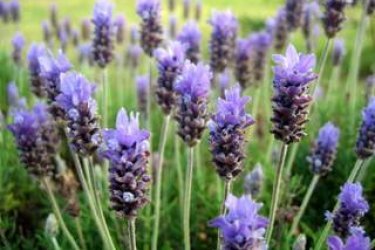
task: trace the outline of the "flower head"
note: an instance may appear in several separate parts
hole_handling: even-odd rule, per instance
[[[157,17],[160,13],[160,1],[158,0],[137,0],[137,4],[136,9],[138,15],[143,19],[148,19]]]
[[[341,64],[346,51],[345,50],[345,46],[344,41],[345,40],[336,38],[334,41],[332,56],[332,62],[334,66],[337,66]]]
[[[329,122],[324,125],[319,131],[319,134],[311,154],[308,159],[311,165],[312,171],[316,174],[324,175],[331,171],[331,168],[336,157],[338,142],[340,133],[339,129]]]
[[[216,218],[210,222],[211,226],[219,228],[223,236],[224,249],[227,250],[234,249],[238,250],[253,249],[263,249],[265,245],[264,235],[269,221],[264,217],[257,214],[262,205],[254,202],[246,196],[238,198],[230,194],[226,200],[225,205],[229,210],[227,215],[223,215]]]
[[[286,3],[285,7],[287,20],[289,31],[293,31],[300,27],[302,22],[303,10],[305,2],[305,0],[287,0]]]
[[[125,31],[126,21],[124,16],[123,15],[119,15],[115,18],[114,22],[116,34],[116,39],[117,43],[121,44],[125,39]]]
[[[13,50],[12,55],[13,61],[17,64],[21,64],[22,58],[22,50],[25,44],[25,40],[23,35],[21,33],[17,32],[12,39]]]
[[[149,84],[149,76],[145,75],[141,75],[143,76],[137,76],[135,80],[136,81],[137,95],[138,109],[140,113],[147,117],[148,114],[147,113],[148,98]]]
[[[15,82],[9,82],[7,86],[7,94],[8,104],[10,108],[11,113],[15,111],[16,110],[21,110],[26,108],[26,99],[21,97],[19,93],[18,87],[16,86]]]
[[[249,37],[249,41],[250,45],[249,46],[251,49],[250,63],[252,68],[253,68],[254,80],[259,83],[259,82],[263,81],[267,57],[268,50],[271,46],[272,42],[272,37],[268,32],[262,31],[264,32],[258,32],[253,34]]]
[[[253,47],[253,44],[250,39],[251,38],[246,38],[242,39],[238,39],[235,54],[235,73],[236,79],[244,90],[249,85],[252,80],[253,72],[251,61],[251,53],[253,50],[252,45]]]
[[[355,149],[356,153],[359,158],[364,159],[371,157],[375,152],[375,125],[374,127],[375,121],[375,98],[372,98],[369,103],[367,107],[362,111],[362,123],[358,135]]]
[[[42,77],[40,76],[41,70],[41,68],[39,60],[40,57],[46,56],[47,52],[45,46],[40,44],[32,44],[30,48],[27,56],[28,62],[28,66],[30,78],[30,82],[31,88],[34,94],[39,97],[45,97],[47,93],[46,92],[45,85],[44,85]]]
[[[364,234],[365,233],[360,230],[353,230],[352,234],[348,237],[345,243],[337,236],[330,236],[327,241],[327,243],[329,250],[369,250],[371,249],[370,244],[370,238],[364,235]]]
[[[345,15],[344,11],[346,6],[347,6],[348,1],[344,0],[327,0],[326,3],[325,8],[325,12],[323,18],[323,22],[326,34],[329,38],[333,38],[342,28],[342,25],[346,18]]]
[[[263,185],[264,178],[264,174],[262,168],[262,166],[258,163],[251,172],[247,174],[244,180],[244,188],[245,194],[250,195],[251,195],[252,198],[256,198],[259,194]]]

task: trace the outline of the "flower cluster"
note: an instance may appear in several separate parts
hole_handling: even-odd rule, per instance
[[[252,75],[251,58],[252,44],[249,38],[246,38],[242,39],[238,39],[235,54],[235,75],[236,79],[243,89],[244,89],[249,86],[249,85],[252,81]]]
[[[311,165],[312,173],[324,176],[325,175],[332,170],[332,166],[334,161],[336,157],[338,142],[340,133],[339,129],[329,122],[327,123],[320,129],[318,137],[315,142],[315,144],[310,156],[307,159]]]
[[[362,123],[358,135],[355,149],[356,153],[359,158],[364,159],[371,157],[375,152],[375,98],[370,100],[370,101],[367,107],[363,110],[362,115]]]
[[[332,56],[332,63],[334,66],[338,66],[342,63],[344,55],[345,55],[345,49],[344,40],[335,38],[333,47]]]
[[[199,63],[196,65],[186,60],[181,77],[178,78],[175,85],[175,90],[178,96],[177,105],[177,109],[175,117],[179,125],[178,134],[190,148],[197,144],[202,135],[207,123],[208,117],[207,105],[210,88],[210,82],[212,78],[212,74],[210,71],[209,66]]]
[[[61,75],[61,93],[56,98],[56,104],[64,110],[68,128],[68,134],[71,146],[76,152],[83,156],[92,155],[98,147],[100,143],[99,129],[97,111],[97,105],[95,100],[92,96],[95,89],[95,85],[91,84],[80,74],[74,72],[70,72]]]
[[[348,1],[344,0],[328,0],[326,1],[325,12],[323,17],[323,21],[326,34],[329,38],[333,38],[342,28],[342,25],[346,18],[345,15],[344,11]]]
[[[241,97],[240,93],[241,91],[239,86],[225,91],[225,99],[218,98],[217,108],[217,112],[212,118],[209,124],[210,136],[210,142],[211,152],[216,169],[220,177],[228,181],[232,179],[242,172],[242,164],[245,157],[244,148],[246,140],[245,139],[245,131],[250,125],[254,124],[254,120],[250,115],[246,113],[246,105],[249,101],[249,97]]]
[[[152,56],[154,49],[158,48],[161,44],[163,40],[163,29],[161,23],[160,12],[161,12],[160,8],[160,4],[159,0],[137,0],[137,14],[141,17],[142,21],[141,28],[141,45],[146,55]]]
[[[138,116],[131,113],[129,117],[124,109],[121,109],[117,116],[116,125],[116,129],[107,129],[103,131],[103,137],[105,146],[102,150],[102,155],[110,161],[109,177],[110,187],[110,194],[111,206],[120,216],[129,218],[137,216],[138,210],[144,206],[149,201],[147,196],[148,184],[152,178],[147,173],[147,165],[150,154],[149,149],[149,137],[150,135],[148,131],[139,129]]]
[[[327,212],[327,219],[332,220],[333,225],[333,229],[336,234],[343,238],[349,236],[351,229],[359,226],[360,220],[369,209],[369,205],[365,199],[362,195],[362,188],[361,184],[357,183],[346,183],[341,189],[339,200],[340,204],[339,209],[332,214],[332,213]]]
[[[27,55],[28,61],[29,76],[31,88],[32,92],[37,96],[41,98],[46,97],[47,93],[45,87],[43,83],[43,79],[40,75],[41,71],[41,69],[39,61],[39,57],[45,56],[46,54],[46,49],[44,45],[34,44],[32,44]]]
[[[147,75],[143,75],[141,76],[137,76],[135,80],[136,82],[137,93],[138,109],[140,113],[146,117],[147,117],[148,98],[149,84],[149,76]]]
[[[113,51],[114,47],[113,42],[114,28],[112,18],[112,12],[113,6],[106,0],[98,0],[95,5],[94,10],[92,22],[93,22],[95,27],[93,40],[92,44],[92,48],[93,58],[99,67],[103,68],[112,61],[113,57]]]
[[[238,24],[236,17],[229,11],[217,12],[213,12],[212,16],[209,22],[213,29],[211,34],[210,43],[210,65],[212,70],[216,73],[220,73],[224,71],[232,62],[234,58],[235,47],[236,43]]]
[[[313,1],[313,2],[304,4],[302,22],[302,31],[305,38],[308,51],[312,51],[314,47],[314,36],[313,32],[315,27],[317,26],[316,21],[320,19],[321,18],[321,14],[320,9],[318,3]]]
[[[186,58],[191,61],[191,62],[196,63],[199,61],[200,57],[200,52],[201,32],[196,22],[192,21],[188,21],[182,28],[181,32],[177,35],[177,40],[184,44],[186,47]]]
[[[344,243],[338,236],[330,236],[327,241],[327,245],[329,250],[369,250],[371,249],[370,242],[370,238],[366,236],[362,230],[356,229],[352,229],[352,233],[351,234]]]
[[[275,138],[282,141],[287,144],[300,141],[301,138],[305,135],[304,128],[306,121],[307,123],[308,107],[312,99],[312,98],[308,93],[309,84],[318,76],[312,71],[315,65],[315,56],[311,54],[307,55],[297,53],[296,49],[291,45],[288,46],[285,56],[281,55],[274,55],[273,58],[277,66],[274,67],[274,78],[273,82],[274,88],[274,95],[272,99],[273,105],[273,118],[272,116],[273,127],[271,132],[275,135]]]
[[[252,34],[249,39],[251,50],[251,67],[253,71],[254,79],[255,82],[258,83],[262,81],[264,77],[267,58],[267,53],[272,43],[272,38],[270,34],[266,32],[257,32],[259,33]]]
[[[274,45],[275,49],[279,51],[283,49],[286,45],[289,36],[287,20],[286,12],[284,8],[280,8],[282,9],[279,9],[278,13],[275,19],[274,18],[274,23],[275,23],[273,32],[274,38]]]
[[[289,31],[293,31],[300,27],[302,23],[303,10],[304,8],[305,0],[287,0],[286,3],[285,7],[286,13],[286,18],[288,26]]]
[[[156,60],[159,74],[157,81],[156,94],[157,102],[160,106],[166,115],[170,114],[172,110],[175,105],[176,98],[176,94],[174,91],[174,85],[177,78],[181,73],[184,64],[185,54],[185,47],[179,42],[171,42],[166,49],[161,48],[155,49],[154,56]]]
[[[125,18],[123,15],[119,15],[115,18],[114,22],[116,35],[116,41],[118,44],[122,44],[125,40],[126,30],[126,23]]]
[[[269,221],[264,217],[257,214],[262,205],[254,202],[246,196],[238,198],[230,194],[226,200],[225,205],[229,211],[227,215],[223,215],[216,218],[210,222],[211,226],[219,228],[223,236],[223,250],[236,250],[259,249],[267,249],[264,236]]]
[[[42,104],[36,104],[32,110],[21,109],[13,113],[13,123],[9,126],[9,130],[11,131],[15,138],[21,161],[25,166],[29,172],[31,174],[35,176],[43,176],[50,175],[54,171],[53,158],[56,153],[60,140],[56,126],[49,114],[48,114],[46,106]]]
[[[246,175],[244,181],[244,188],[245,194],[249,195],[253,198],[255,199],[259,194],[263,185],[264,178],[264,174],[262,168],[262,166],[258,163],[251,172]]]
[[[12,41],[13,48],[12,55],[13,62],[18,65],[20,65],[22,62],[22,50],[25,44],[25,41],[23,36],[21,33],[17,32],[13,38]]]

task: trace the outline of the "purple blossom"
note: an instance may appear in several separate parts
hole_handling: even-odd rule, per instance
[[[286,45],[289,35],[289,33],[287,21],[287,15],[285,9],[286,8],[280,8],[275,19],[275,25],[273,34],[274,38],[274,45],[275,49],[279,51],[283,49]]]
[[[81,22],[81,35],[82,39],[86,41],[89,40],[91,33],[91,29],[92,29],[90,20],[85,18]]]
[[[202,36],[201,32],[196,22],[192,21],[188,21],[182,28],[181,32],[178,34],[177,39],[179,41],[187,46],[186,52],[186,56],[191,62],[196,63],[199,61],[200,57],[200,44]]]
[[[169,20],[169,36],[171,39],[175,39],[176,38],[177,28],[177,19],[175,15],[170,15]]]
[[[166,49],[161,48],[155,49],[154,56],[156,60],[159,74],[157,81],[156,95],[158,104],[160,105],[162,109],[165,114],[170,114],[175,105],[176,97],[174,90],[174,85],[177,78],[181,73],[184,64],[185,54],[185,46],[178,42],[171,42]]]
[[[131,113],[129,117],[125,110],[121,109],[117,116],[116,125],[116,129],[107,129],[103,131],[104,145],[102,151],[102,155],[109,160],[110,164],[109,174],[111,207],[122,217],[136,217],[139,209],[143,207],[149,201],[147,196],[148,184],[152,178],[147,173],[147,169],[148,159],[150,155],[149,148],[149,139],[150,133],[139,128],[138,115]]]
[[[130,41],[132,45],[133,43],[133,45],[137,43],[139,39],[139,31],[137,26],[133,24],[132,26],[131,24],[130,31]]]
[[[86,62],[87,63],[90,65],[94,64],[93,63],[92,52],[92,44],[90,43],[87,43],[79,45],[78,49],[79,55],[79,62],[82,64]]]
[[[370,17],[374,12],[375,8],[375,0],[370,0],[368,2],[367,9],[367,13]]]
[[[369,250],[371,249],[370,244],[370,238],[365,236],[363,232],[360,231],[362,230],[354,230],[350,236],[348,238],[345,243],[337,236],[330,236],[327,241],[327,245],[329,249],[330,250]]]
[[[225,90],[229,87],[230,83],[230,76],[228,72],[226,71],[222,72],[224,73],[219,74],[218,79],[219,86],[220,90],[220,94],[223,99],[225,96]]]
[[[93,96],[95,89],[95,85],[92,84],[80,74],[74,72],[70,72],[61,75],[61,93],[56,98],[56,104],[64,110],[66,118],[68,122],[68,134],[72,148],[78,153],[84,156],[93,154],[98,147],[100,142],[97,112],[97,104]]]
[[[190,148],[196,145],[200,139],[206,126],[208,118],[207,107],[208,99],[210,88],[210,82],[212,78],[212,74],[208,65],[205,65],[201,63],[194,64],[189,61],[186,61],[181,75],[176,81],[174,89],[178,95],[177,103],[177,109],[175,118],[178,123],[178,134]]]
[[[37,176],[43,176],[50,175],[54,169],[53,158],[56,153],[59,143],[58,133],[54,122],[47,112],[47,107],[43,104],[36,104],[31,111],[23,109],[12,113],[13,119],[13,123],[8,127],[12,134],[14,135],[19,153],[21,162],[25,165],[30,174]]]
[[[129,46],[128,49],[126,56],[126,61],[130,63],[130,66],[134,69],[138,67],[139,66],[142,53],[143,52],[141,47],[137,44],[133,44]]]
[[[258,196],[261,191],[263,185],[264,179],[264,174],[262,168],[262,166],[258,163],[253,169],[252,171],[245,176],[244,181],[244,190],[245,194],[249,195],[253,198],[259,197]]]
[[[212,31],[210,41],[210,65],[213,71],[217,73],[225,71],[225,69],[233,60],[236,42],[237,33],[238,29],[238,23],[236,18],[231,11],[227,10],[228,11],[217,12],[213,12],[209,23],[212,27]]]
[[[313,31],[315,26],[318,19],[321,19],[321,13],[318,2],[312,1],[314,2],[304,4],[302,22],[302,30],[305,38],[308,51],[312,51],[315,46],[314,42],[315,42]]]
[[[344,55],[345,55],[346,51],[345,50],[345,46],[344,41],[345,40],[336,38],[334,41],[332,56],[332,62],[334,66],[338,66],[342,63]]]
[[[312,53],[307,55],[298,53],[293,45],[289,45],[285,56],[281,55],[274,55],[272,60],[277,64],[274,68],[274,78],[273,82],[274,90],[274,95],[272,99],[273,103],[273,113],[272,121],[274,125],[272,131],[276,139],[280,140],[288,144],[299,141],[305,135],[304,126],[307,121],[308,110],[307,110],[312,98],[308,93],[309,84],[318,77],[313,71],[315,64],[315,57]]]
[[[74,29],[71,32],[71,37],[72,45],[73,43],[74,47],[78,47],[79,43],[79,39],[80,39],[78,30]]]
[[[152,56],[154,49],[160,46],[163,40],[163,31],[161,23],[160,12],[161,12],[160,5],[160,0],[137,0],[137,14],[141,17],[142,21],[141,28],[141,45],[143,49],[147,55]]]
[[[10,109],[11,113],[17,110],[21,110],[26,109],[26,99],[21,97],[19,93],[18,87],[16,86],[15,82],[9,82],[7,86],[7,96],[8,104],[10,107]]]
[[[366,159],[374,155],[375,151],[375,98],[372,98],[369,103],[367,107],[362,111],[362,123],[360,128],[358,134],[355,151],[358,157],[362,159]]]
[[[56,29],[58,26],[59,21],[58,20],[58,12],[57,5],[54,3],[50,5],[50,19],[52,26]]]
[[[20,20],[20,4],[18,0],[12,0],[9,4],[9,9],[13,22],[19,22]]]
[[[189,19],[190,13],[191,4],[191,0],[183,0],[183,15],[184,19],[187,19],[185,20]]]
[[[115,18],[114,23],[116,31],[116,39],[117,43],[121,44],[125,40],[125,36],[126,32],[125,33],[126,25],[126,21],[124,16],[123,15],[119,15]]]
[[[236,79],[239,83],[241,85],[242,89],[244,89],[249,86],[249,85],[252,81],[253,77],[253,70],[251,62],[251,53],[253,50],[252,48],[253,44],[249,38],[246,38],[242,39],[238,39],[235,54],[235,73]]]
[[[113,43],[114,28],[112,19],[112,15],[113,5],[106,0],[98,0],[95,5],[94,10],[93,17],[92,21],[95,27],[94,34],[92,49],[93,54],[93,58],[99,67],[103,68],[112,61],[113,57],[113,52],[114,48]]]
[[[229,211],[227,215],[221,215],[210,222],[211,226],[219,228],[223,236],[223,242],[224,250],[234,250],[257,249],[266,249],[266,244],[264,238],[268,221],[265,217],[258,215],[259,210],[263,205],[256,203],[246,196],[238,198],[230,194],[226,200],[225,205]]]
[[[340,134],[340,130],[336,127],[330,122],[328,122],[320,129],[318,137],[315,142],[311,155],[307,158],[311,165],[311,168],[314,174],[325,175],[332,170],[332,166],[336,157],[338,143]]]
[[[287,0],[286,3],[285,7],[286,13],[287,22],[289,31],[294,31],[301,26],[302,21],[303,11],[305,3],[305,0]]]
[[[202,2],[201,0],[197,0],[195,3],[195,19],[198,23],[200,21],[202,14]]]
[[[262,81],[263,81],[264,77],[267,58],[268,50],[271,47],[272,43],[272,36],[268,33],[264,31],[263,32],[259,32],[252,34],[249,38],[249,43],[251,44],[247,45],[251,48],[251,58],[250,63],[253,70],[254,78],[254,80],[258,83]]]
[[[323,22],[326,34],[329,38],[333,38],[342,28],[343,23],[346,19],[344,11],[348,1],[344,0],[327,0],[325,6],[325,12],[323,18]]]
[[[50,44],[51,42],[53,33],[51,29],[50,25],[47,21],[43,21],[41,25],[43,33],[43,37],[44,41],[46,44]]]
[[[142,115],[143,114],[146,118],[147,116],[148,97],[149,85],[149,76],[147,75],[143,75],[141,76],[137,76],[135,80],[136,82],[137,93],[138,109]]]
[[[328,213],[326,215],[328,220],[332,220],[334,232],[342,238],[346,238],[350,234],[350,230],[354,227],[359,227],[360,220],[369,209],[369,205],[365,199],[362,194],[362,187],[360,183],[347,183],[341,188],[341,192],[339,196],[339,201],[340,205],[338,210],[333,213],[326,212]]]
[[[225,91],[225,99],[219,98],[217,104],[217,110],[209,124],[211,152],[216,169],[219,175],[227,181],[232,179],[242,172],[242,163],[245,156],[244,150],[245,142],[245,130],[251,125],[255,123],[254,119],[250,115],[246,113],[246,105],[250,100],[249,96],[241,97],[241,91],[239,85]]]
[[[28,62],[29,77],[30,81],[31,89],[35,95],[41,98],[46,96],[47,95],[46,90],[46,88],[43,82],[43,78],[40,76],[41,72],[41,68],[39,60],[39,58],[47,55],[47,52],[45,46],[41,44],[32,44],[30,48],[27,56]]]
[[[22,51],[24,47],[25,43],[25,40],[23,35],[19,32],[17,32],[12,39],[12,45],[13,47],[12,56],[14,63],[18,64],[19,66],[22,62]]]

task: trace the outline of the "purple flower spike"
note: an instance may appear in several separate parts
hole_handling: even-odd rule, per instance
[[[201,0],[197,0],[195,4],[195,19],[198,23],[200,21],[202,14],[202,2]]]
[[[302,28],[303,34],[305,38],[308,51],[312,51],[315,47],[314,41],[315,42],[313,33],[316,23],[318,19],[321,19],[321,12],[318,3],[314,1],[314,2],[304,4],[303,16],[302,21]]]
[[[79,53],[79,60],[80,64],[87,63],[91,66],[92,65],[94,64],[93,60],[92,51],[92,44],[90,43],[87,43],[79,45],[78,49]]]
[[[228,87],[229,87],[230,83],[230,76],[228,72],[226,71],[222,72],[224,73],[219,74],[218,79],[219,86],[220,90],[220,96],[223,98],[225,98],[225,92]]]
[[[74,29],[71,32],[71,40],[74,47],[77,48],[79,46],[80,40],[79,34],[78,30]]]
[[[171,14],[169,18],[169,35],[170,39],[174,40],[176,39],[177,27],[177,19],[175,15]]]
[[[343,238],[349,237],[350,232],[353,227],[358,227],[360,223],[360,219],[367,213],[369,209],[369,205],[365,199],[362,195],[362,187],[360,183],[347,183],[341,188],[341,192],[339,196],[339,200],[340,204],[339,209],[332,214],[332,213],[327,212],[327,218],[332,221],[333,225],[333,229],[336,234]]]
[[[19,91],[15,83],[14,82],[10,82],[7,86],[7,94],[8,104],[10,108],[10,112],[13,113],[13,112],[18,110],[22,110],[26,109],[26,99],[21,97],[19,93]]]
[[[242,172],[243,164],[243,160],[245,157],[244,146],[245,148],[245,130],[250,126],[256,122],[254,120],[250,115],[246,113],[246,105],[250,99],[249,97],[241,97],[240,85],[237,86],[225,91],[225,99],[219,98],[217,104],[217,112],[213,116],[209,124],[211,152],[216,169],[220,177],[228,181],[234,178]]]
[[[130,42],[132,45],[136,44],[139,40],[139,31],[137,26],[135,25],[131,25],[130,30]]]
[[[12,0],[9,4],[9,8],[12,20],[12,21],[16,23],[20,21],[20,4],[18,0]]]
[[[122,44],[123,43],[125,39],[126,29],[126,21],[124,16],[122,15],[118,15],[120,16],[117,16],[114,22],[114,23],[116,30],[116,41],[118,44]]]
[[[251,63],[251,61],[252,43],[249,38],[246,38],[242,39],[238,39],[235,54],[235,75],[236,79],[239,83],[243,89],[247,88],[252,81],[253,71]]]
[[[20,65],[22,62],[22,51],[24,47],[25,43],[25,41],[24,37],[21,33],[17,32],[14,36],[12,40],[13,49],[12,53],[12,57],[15,64]]]
[[[179,41],[187,46],[186,53],[186,58],[190,60],[191,62],[196,63],[200,60],[200,46],[202,34],[196,22],[192,21],[188,21],[182,28],[181,32],[178,34],[177,39]]]
[[[210,82],[212,78],[212,74],[208,65],[200,63],[196,65],[186,60],[181,76],[177,80],[175,86],[175,90],[178,96],[176,113],[175,118],[179,125],[178,134],[189,147],[192,147],[196,145],[200,139],[206,126],[208,115],[207,106],[210,89]]]
[[[2,2],[1,7],[0,5],[1,9],[1,17],[4,23],[8,23],[10,18],[10,8],[9,4],[5,3],[7,2]]]
[[[301,26],[302,22],[303,11],[305,3],[305,0],[287,0],[286,3],[285,7],[286,13],[287,22],[289,31],[294,31]]]
[[[100,137],[98,133],[99,129],[97,110],[97,104],[93,96],[95,89],[95,85],[92,84],[80,74],[74,72],[70,72],[61,75],[61,93],[56,98],[56,104],[64,110],[68,128],[68,135],[70,140],[70,144],[74,151],[83,156],[88,156],[94,154],[100,143]]]
[[[367,13],[370,17],[374,12],[375,8],[375,0],[369,0],[367,8]]]
[[[332,170],[332,166],[336,157],[337,149],[340,133],[339,129],[329,122],[327,123],[319,130],[319,134],[312,151],[310,156],[307,158],[311,165],[311,168],[314,174],[317,174],[323,176]]]
[[[32,110],[19,110],[13,113],[13,123],[8,127],[15,138],[21,161],[25,166],[30,174],[38,177],[52,174],[54,167],[53,158],[56,153],[60,141],[56,125],[48,113],[46,105],[40,104],[36,104]]]
[[[128,47],[128,50],[126,54],[126,62],[130,63],[130,66],[134,69],[138,68],[141,59],[142,53],[143,52],[141,47],[137,44],[133,44]]]
[[[334,66],[338,66],[342,63],[343,59],[344,56],[346,51],[345,50],[344,40],[342,39],[337,39],[337,37],[334,41],[332,56],[332,62]]]
[[[29,76],[30,81],[31,89],[34,94],[40,98],[46,97],[47,95],[46,88],[43,82],[43,78],[40,76],[41,70],[40,64],[39,62],[39,58],[47,55],[46,49],[44,45],[40,44],[32,44],[29,50],[27,58],[28,58],[28,62]]]
[[[244,190],[245,194],[249,195],[254,199],[259,196],[260,193],[263,185],[264,179],[264,174],[262,168],[262,166],[258,163],[253,169],[250,173],[247,174],[244,180]]]
[[[283,8],[279,9],[278,13],[275,19],[274,35],[274,46],[277,51],[280,51],[285,48],[289,35],[287,19],[287,15],[285,9],[286,8]]]
[[[330,236],[327,241],[327,245],[329,250],[369,250],[371,249],[370,242],[370,238],[365,236],[364,232],[361,230],[352,229],[352,233],[351,234],[347,239],[345,243],[337,236]]]
[[[50,45],[52,41],[53,32],[52,31],[50,25],[47,21],[43,21],[41,25],[42,26],[43,36],[44,42],[48,45]]]
[[[227,215],[222,215],[214,219],[210,223],[211,226],[219,228],[223,236],[223,250],[234,250],[257,249],[267,249],[264,237],[268,223],[268,219],[257,214],[262,206],[263,205],[255,202],[246,196],[238,198],[230,194],[229,195],[225,203],[225,205],[229,211]]]
[[[171,42],[166,49],[159,48],[155,50],[154,55],[157,62],[159,75],[157,81],[157,85],[156,92],[157,102],[160,106],[166,115],[170,114],[175,105],[176,99],[176,94],[174,91],[174,85],[177,78],[181,73],[184,64],[185,54],[185,47],[179,42]]]
[[[160,0],[137,0],[137,13],[142,20],[141,29],[141,45],[145,53],[151,57],[153,54],[154,49],[158,48],[161,44],[163,40],[163,31],[161,23],[160,10]]]
[[[50,5],[50,21],[52,25],[56,30],[59,24],[58,12],[57,5],[54,3]]]
[[[119,216],[129,218],[136,217],[139,209],[149,202],[147,195],[148,187],[151,178],[147,173],[147,165],[150,154],[149,149],[149,132],[145,130],[140,130],[138,122],[138,114],[131,113],[129,117],[125,110],[121,109],[117,116],[116,129],[107,129],[103,131],[104,142],[104,146],[102,150],[102,155],[109,160],[110,164],[109,174],[111,207],[116,211]]]
[[[360,128],[358,134],[355,151],[358,157],[362,159],[366,159],[374,155],[375,151],[375,98],[372,98],[369,103],[367,107],[363,110],[362,115],[362,123]]]
[[[95,5],[94,10],[93,17],[92,21],[95,27],[94,33],[93,44],[93,58],[99,67],[104,68],[112,61],[113,57],[113,53],[114,47],[113,43],[114,27],[112,21],[112,13],[113,5],[106,0],[98,0]]]
[[[329,38],[333,38],[342,28],[343,23],[346,19],[344,11],[346,6],[347,6],[348,1],[344,0],[328,0],[326,1],[325,12],[323,18],[323,22],[326,34]]]
[[[86,41],[90,39],[91,33],[91,23],[89,19],[83,19],[81,22],[81,35],[82,39]]]
[[[259,33],[252,34],[249,39],[250,45],[247,46],[250,46],[252,50],[251,61],[251,67],[253,70],[254,77],[254,81],[259,84],[259,83],[263,81],[264,77],[268,50],[271,46],[272,42],[272,38],[270,34],[266,32],[257,32]]]
[[[189,19],[190,13],[191,4],[191,0],[183,0],[183,15],[184,19],[187,19],[185,20]]]
[[[312,53],[307,55],[298,53],[293,45],[289,45],[285,56],[281,55],[274,55],[272,60],[277,64],[274,68],[274,78],[273,82],[274,90],[274,95],[272,99],[273,105],[273,115],[272,119],[273,125],[272,132],[276,139],[280,140],[287,144],[288,144],[300,141],[305,134],[304,129],[308,114],[308,107],[313,98],[308,93],[309,84],[318,77],[313,71],[315,64],[315,57]]]
[[[136,83],[137,93],[138,109],[140,113],[147,117],[148,98],[149,84],[149,76],[147,75],[142,75],[144,76],[140,76],[136,77]]]
[[[238,28],[238,23],[236,18],[229,9],[228,11],[218,12],[213,12],[211,19],[210,18],[209,23],[212,27],[212,31],[210,41],[210,65],[212,69],[215,73],[220,73],[224,71],[226,67],[230,65],[233,62]]]

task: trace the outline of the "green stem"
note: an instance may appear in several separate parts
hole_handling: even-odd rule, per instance
[[[370,249],[374,249],[375,245],[375,239],[371,242]]]
[[[231,188],[232,181],[230,179],[229,181],[225,181],[224,186],[224,195],[223,200],[221,204],[220,213],[220,215],[226,215],[227,211],[227,206],[226,208],[225,203],[229,194],[230,194],[231,190],[232,186]],[[221,248],[221,235],[220,230],[218,230],[217,241],[217,250],[220,250]]]
[[[61,250],[61,249],[55,237],[52,237],[51,240],[53,244],[55,250]]]
[[[274,182],[272,198],[270,213],[270,222],[266,233],[266,237],[267,245],[270,245],[270,241],[271,239],[275,221],[280,195],[280,189],[282,177],[283,170],[287,153],[288,145],[284,143],[282,144],[279,163],[277,167]]]
[[[136,233],[135,218],[130,218],[128,222],[129,228],[129,238],[130,250],[137,250],[136,243]]]
[[[289,233],[290,236],[296,232],[298,225],[302,217],[303,216],[309,202],[317,184],[320,178],[320,176],[315,174],[304,197],[303,201],[297,214],[293,221],[292,227]]]
[[[108,126],[108,114],[109,106],[108,108],[109,92],[108,79],[108,75],[107,68],[104,68],[102,71],[102,78],[103,96],[103,125],[106,129]]]
[[[78,250],[80,249],[78,245],[75,241],[74,238],[68,229],[64,221],[57,203],[52,190],[48,181],[44,176],[42,179],[41,177],[41,181],[47,192],[54,212],[57,220],[65,236],[71,244],[73,248],[73,249]]]
[[[366,174],[370,165],[372,158],[371,158],[367,160],[366,160],[363,166],[360,170],[358,174],[355,179],[355,182],[362,182],[366,176]]]
[[[286,167],[285,176],[290,176],[293,164],[296,157],[299,145],[300,144],[296,144],[292,145],[289,155],[288,160],[286,164]]]
[[[165,145],[166,145],[168,130],[171,116],[169,115],[164,118],[164,120],[162,130],[162,135],[159,147],[160,157],[156,171],[157,175],[156,174],[155,187],[155,217],[153,230],[152,247],[153,250],[157,250],[158,239],[159,233],[160,215],[161,193],[162,177],[162,173],[164,158]]]
[[[192,179],[193,175],[194,159],[194,150],[191,146],[188,150],[189,152],[188,161],[189,163],[186,176],[185,182],[185,186],[184,207],[183,221],[184,243],[184,248],[185,250],[189,250],[191,249],[190,236],[190,217],[191,199]]]
[[[330,221],[328,221],[325,226],[322,232],[314,249],[315,250],[320,250],[322,247],[328,235],[331,228],[332,222]],[[364,163],[364,160],[358,158],[346,182],[347,183],[352,183],[355,179],[362,167]],[[339,202],[337,202],[334,208],[332,213],[334,213],[339,207]]]
[[[325,45],[322,56],[321,55],[320,61],[318,65],[318,78],[313,88],[312,94],[316,93],[315,92],[318,88],[320,86],[324,71],[328,56],[330,48],[332,41],[332,39],[328,38]]]
[[[79,217],[75,217],[77,218],[74,218],[75,223],[80,243],[82,249],[86,250],[87,249],[83,234],[82,229],[80,222]]]
[[[183,188],[184,186],[183,181],[183,177],[181,160],[180,143],[180,139],[178,136],[174,136],[174,141],[175,159],[177,171],[177,175],[179,190],[178,189],[179,193],[180,204],[181,210],[183,207]],[[182,216],[182,211],[181,214]]]

